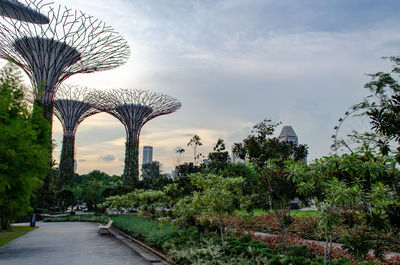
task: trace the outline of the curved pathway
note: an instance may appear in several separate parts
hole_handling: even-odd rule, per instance
[[[107,235],[99,235],[97,231],[97,224],[89,223],[67,222],[69,223],[38,223],[39,228],[30,232],[25,235],[14,240],[4,246],[0,247],[0,265],[26,265],[30,264],[35,265],[41,264],[64,265],[124,265],[142,265],[151,264],[145,260],[113,236]]]

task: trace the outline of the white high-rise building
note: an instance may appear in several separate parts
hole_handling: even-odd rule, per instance
[[[298,138],[292,126],[284,126],[281,131],[279,137],[280,140],[283,141],[290,141],[296,144],[297,147],[298,143]],[[307,163],[307,158],[306,156],[303,160],[303,162]]]
[[[151,146],[143,146],[143,152],[142,165],[144,164],[151,163],[153,158],[153,147]]]
[[[292,127],[293,126],[284,126],[281,131],[279,137],[280,140],[283,141],[290,141],[298,145],[298,138],[295,132]]]

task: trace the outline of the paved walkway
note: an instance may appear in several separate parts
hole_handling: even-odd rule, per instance
[[[113,236],[107,235],[98,235],[96,224],[88,223],[69,222],[67,223],[38,223],[39,228],[21,237],[16,239],[0,248],[0,265],[36,265],[40,264],[63,265],[118,265],[145,265],[150,264]]]

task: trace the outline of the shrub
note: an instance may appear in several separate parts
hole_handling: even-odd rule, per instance
[[[178,230],[174,229],[171,225],[165,224],[160,224],[156,221],[149,218],[146,218],[134,216],[115,216],[113,219],[116,227],[126,232],[132,236],[138,238],[143,239],[151,245],[156,246],[160,246],[170,238],[174,237],[178,234]]]

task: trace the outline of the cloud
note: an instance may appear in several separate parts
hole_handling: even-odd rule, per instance
[[[68,82],[100,89],[138,87],[168,94],[182,101],[183,107],[175,113],[154,119],[144,126],[141,134],[140,145],[152,145],[154,149],[154,159],[161,162],[165,171],[172,170],[176,156],[175,147],[180,145],[186,149],[184,160],[192,160],[191,150],[185,145],[194,134],[198,134],[203,142],[200,152],[207,154],[219,138],[224,138],[228,151],[230,145],[243,139],[249,134],[252,126],[265,118],[282,121],[284,125],[292,125],[301,142],[309,145],[309,160],[328,154],[334,127],[338,119],[348,107],[360,101],[369,92],[362,87],[369,79],[364,74],[390,70],[391,63],[382,61],[379,57],[398,54],[398,37],[400,1],[348,0],[327,1],[313,0],[300,1],[280,0],[156,1],[136,0],[97,1],[61,0],[68,6],[76,7],[106,21],[129,41],[132,49],[131,59],[125,65],[109,71],[71,77]],[[78,172],[100,169],[113,174],[122,174],[125,144],[125,131],[121,123],[110,115],[98,114],[85,120],[78,129],[76,139],[77,159],[87,160],[79,164]],[[59,156],[62,138],[62,128],[55,121],[54,136],[58,144],[55,151],[55,159]],[[103,164],[100,158],[109,155],[115,156],[115,160]]]
[[[102,160],[108,162],[116,160],[115,156],[111,154],[110,154],[100,157]]]

